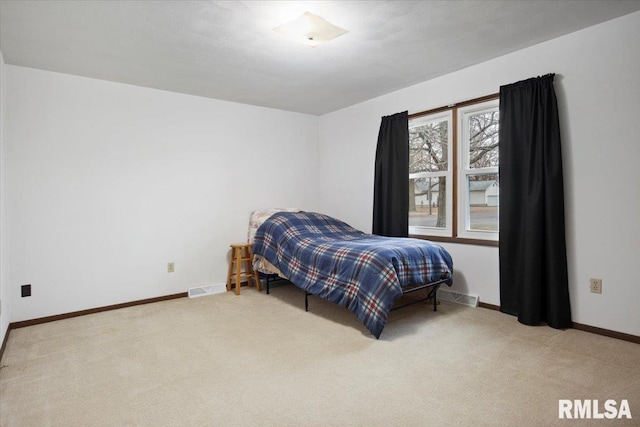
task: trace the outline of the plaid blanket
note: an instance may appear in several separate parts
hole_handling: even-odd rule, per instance
[[[429,283],[444,279],[451,285],[453,267],[450,254],[440,246],[425,240],[405,238],[392,238],[366,234],[332,217],[312,212],[284,212],[274,214],[262,224],[255,234],[253,251],[256,258],[263,257],[279,269],[293,284],[313,294],[343,306],[354,312],[376,339],[380,336],[394,302],[401,296],[403,286]]]

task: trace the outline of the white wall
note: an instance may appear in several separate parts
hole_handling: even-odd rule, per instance
[[[554,71],[561,117],[565,179],[567,236],[570,290],[574,322],[632,334],[640,335],[640,220],[640,94],[640,48],[640,12],[620,18],[435,79],[322,116],[320,122],[320,198],[322,210],[367,231],[371,229],[375,147],[381,116],[407,110],[412,113],[498,92],[499,86]],[[456,287],[480,295],[482,302],[499,305],[498,248],[444,244],[453,255],[456,272]],[[590,294],[588,285],[590,276],[603,278],[603,295]],[[600,204],[594,205],[593,199],[597,193]]]
[[[10,289],[8,285],[7,239],[6,226],[6,218],[5,211],[6,207],[5,188],[5,136],[6,122],[5,118],[6,114],[6,78],[5,65],[2,53],[0,51],[0,347],[4,339],[11,317],[11,312]]]
[[[186,291],[191,286],[225,283],[230,243],[245,241],[250,210],[269,207],[294,206],[312,210],[317,202],[317,117],[7,65],[8,104],[6,141],[7,208],[10,220],[10,254],[12,322]],[[33,296],[21,299],[19,290],[22,284],[31,284]],[[175,262],[175,273],[166,273],[166,262]]]

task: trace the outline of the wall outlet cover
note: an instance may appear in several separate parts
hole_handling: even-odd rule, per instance
[[[21,285],[21,297],[30,297],[31,295],[31,284]]]
[[[602,279],[596,278],[591,278],[590,281],[590,289],[592,293],[602,294]]]

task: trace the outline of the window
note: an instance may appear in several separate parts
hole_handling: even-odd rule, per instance
[[[452,222],[447,212],[451,212],[453,199],[452,186],[452,163],[453,156],[451,127],[452,129],[452,115],[450,111],[444,113],[431,115],[410,121],[409,130],[409,234],[426,234],[444,236],[451,236],[452,228]]]
[[[435,240],[454,241],[498,241],[499,180],[498,175],[499,160],[498,149],[499,116],[497,95],[488,101],[484,98],[480,101],[469,101],[458,106],[448,107],[410,116],[409,130],[409,235],[426,236]]]

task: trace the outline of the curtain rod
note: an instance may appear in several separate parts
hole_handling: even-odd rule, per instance
[[[496,93],[456,103],[428,110],[410,114],[408,116],[409,119],[415,118],[444,111],[456,107],[461,107],[469,105],[483,102],[499,98],[499,93],[500,92]]]

